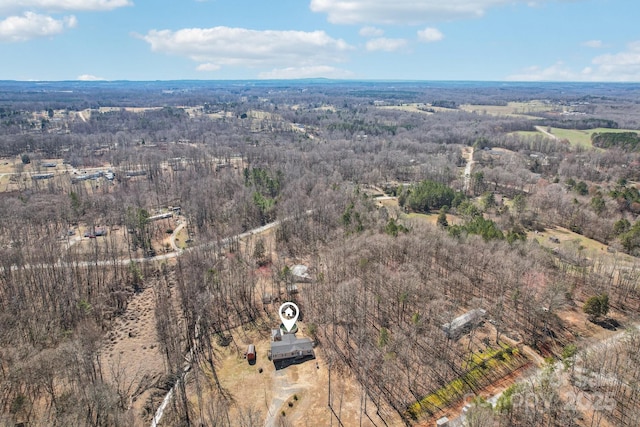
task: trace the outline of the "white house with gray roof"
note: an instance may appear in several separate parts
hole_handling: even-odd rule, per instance
[[[271,343],[271,348],[267,357],[274,362],[289,359],[300,359],[306,357],[314,358],[315,356],[312,339],[306,338],[298,338],[293,334],[282,334],[279,340],[274,339]]]

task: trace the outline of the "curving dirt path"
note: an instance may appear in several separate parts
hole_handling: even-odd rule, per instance
[[[285,369],[275,371],[271,390],[273,394],[268,410],[267,417],[265,421],[265,427],[279,427],[279,422],[281,409],[287,401],[291,400],[294,394],[300,395],[306,390],[311,389],[311,384],[306,381],[301,381],[296,371],[299,366],[291,366]],[[307,362],[310,364],[313,362]]]
[[[177,246],[176,241],[176,237],[185,226],[186,225],[185,220],[184,218],[180,217],[181,221],[178,225],[173,231],[170,238],[170,242],[171,246],[175,252],[178,252],[182,250]]]
[[[468,192],[471,178],[471,174],[473,166],[476,162],[473,159],[474,151],[474,147],[465,147],[462,152],[462,154],[466,161],[466,164],[464,174],[464,193]]]
[[[536,130],[540,132],[546,136],[554,140],[558,140],[559,138],[551,133],[547,131],[541,126],[535,126]]]

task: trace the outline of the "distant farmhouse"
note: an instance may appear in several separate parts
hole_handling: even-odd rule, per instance
[[[486,311],[483,309],[474,309],[456,318],[450,323],[442,325],[443,330],[449,339],[457,339],[482,323],[486,315]]]
[[[32,180],[45,180],[50,179],[54,177],[54,174],[50,173],[46,173],[48,174],[35,174],[31,176]]]
[[[76,183],[89,180],[97,180],[100,178],[104,178],[110,181],[114,181],[115,175],[111,170],[107,170],[106,172],[102,171],[97,171],[93,173],[86,173],[72,177],[72,183]]]
[[[279,329],[274,329],[272,332],[272,337],[271,348],[267,357],[274,362],[292,359],[301,359],[307,357],[314,358],[315,356],[312,339],[306,338],[298,338],[293,334],[282,334]]]
[[[173,217],[173,212],[166,212],[168,213],[163,213],[152,216],[151,216],[147,219],[150,221],[154,221],[163,219],[167,219]]]
[[[107,231],[106,228],[96,227],[95,228],[88,230],[84,233],[84,237],[93,238],[107,235]]]
[[[299,283],[311,283],[311,277],[308,272],[308,267],[304,265],[299,264],[291,267],[290,271],[294,282]]]
[[[102,171],[99,171],[94,173],[89,174],[77,175],[79,176],[72,177],[72,183],[75,183],[83,181],[92,180],[96,180],[104,175]]]

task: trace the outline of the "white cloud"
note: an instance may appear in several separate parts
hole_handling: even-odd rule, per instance
[[[67,29],[77,26],[77,18],[72,15],[59,19],[40,13],[42,11],[50,12],[73,11],[105,11],[134,4],[129,0],[0,0],[0,14],[8,15],[12,13],[25,12],[21,15],[8,16],[0,22],[0,42],[16,42],[29,40],[38,37],[46,37],[60,34]]]
[[[83,81],[105,81],[106,79],[102,77],[98,77],[94,75],[88,74],[82,74],[77,77],[76,80]]]
[[[625,81],[640,82],[640,41],[636,41],[628,44],[626,51],[613,54],[606,54],[598,56],[591,61],[595,68],[587,71],[590,79],[600,81]]]
[[[442,40],[444,36],[442,32],[435,28],[426,28],[417,32],[418,38],[421,42],[434,42]]]
[[[345,60],[345,54],[353,48],[343,40],[330,37],[323,31],[304,32],[300,31],[260,31],[241,28],[216,27],[207,29],[195,28],[175,31],[167,30],[151,30],[146,35],[138,36],[150,44],[152,51],[187,57],[194,61],[201,63],[201,67],[210,70],[216,66],[266,67],[271,66],[284,69],[290,67],[307,67]]]
[[[0,41],[11,42],[16,42],[25,41],[39,37],[46,37],[56,35],[65,31],[66,29],[75,27],[77,23],[75,16],[68,16],[58,20],[46,15],[42,15],[31,12],[25,12],[23,16],[10,16],[0,22]]]
[[[604,45],[602,41],[600,40],[590,40],[583,43],[582,44],[583,46],[593,48],[602,48]]]
[[[627,50],[617,53],[600,55],[592,59],[591,64],[578,71],[573,70],[562,62],[558,62],[550,67],[544,68],[536,66],[530,67],[517,74],[508,77],[509,80],[520,81],[586,81],[609,82],[640,82],[640,41],[628,43]]]
[[[221,69],[221,66],[217,64],[207,63],[202,63],[204,64],[199,64],[196,69],[198,71],[208,72],[213,71],[217,71]]]
[[[384,30],[375,27],[369,26],[367,26],[360,29],[359,34],[364,37],[380,37],[384,34]]]
[[[377,51],[394,52],[399,50],[406,46],[407,42],[405,39],[374,38],[366,42],[366,49],[369,51]]]
[[[0,11],[9,11],[33,9],[52,11],[101,11],[112,10],[120,7],[129,6],[133,4],[131,0],[0,0]]]
[[[528,0],[407,0],[311,0],[310,7],[313,12],[326,13],[330,22],[340,24],[374,23],[385,24],[410,24],[415,25],[430,22],[483,16],[487,9],[498,6],[516,3],[528,4]]]
[[[291,67],[275,69],[267,72],[263,72],[259,74],[259,78],[264,79],[289,79],[312,78],[348,78],[354,75],[349,71],[329,66],[319,65],[321,66],[297,67]]]
[[[561,61],[558,62],[549,67],[543,68],[536,66],[528,67],[521,72],[510,76],[506,79],[514,81],[573,81],[577,80],[577,75]]]

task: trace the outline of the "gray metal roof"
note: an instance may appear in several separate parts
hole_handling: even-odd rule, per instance
[[[304,265],[299,264],[291,267],[290,271],[294,279],[294,281],[301,282],[306,282],[311,280],[311,276],[308,273],[308,267]]]
[[[453,322],[442,325],[443,330],[448,334],[453,335],[457,334],[460,330],[465,328],[478,322],[483,319],[486,315],[486,311],[483,309],[474,309],[452,320]]]
[[[300,351],[305,352],[313,351],[313,342],[308,338],[296,338],[294,334],[283,334],[281,341],[271,341],[271,350],[272,358],[277,359],[277,356],[281,354],[296,352]]]

